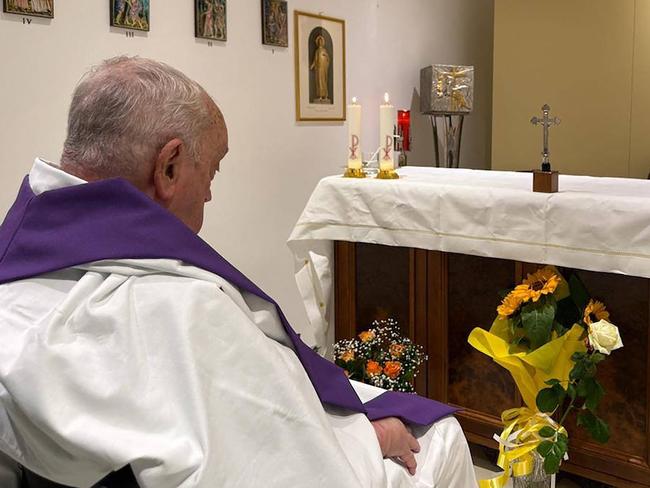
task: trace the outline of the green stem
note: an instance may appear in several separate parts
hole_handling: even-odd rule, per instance
[[[568,414],[574,407],[575,399],[573,399],[565,411],[559,422],[559,426],[562,426]]]

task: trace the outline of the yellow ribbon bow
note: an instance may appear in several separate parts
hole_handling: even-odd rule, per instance
[[[567,435],[567,431],[547,415],[525,407],[506,410],[502,414],[504,429],[500,436],[495,435],[495,439],[499,442],[499,454],[497,465],[505,471],[495,478],[479,481],[479,488],[503,488],[511,476],[519,477],[530,474],[533,470],[535,460],[534,452],[544,439],[539,435],[539,431],[547,425],[562,434]]]

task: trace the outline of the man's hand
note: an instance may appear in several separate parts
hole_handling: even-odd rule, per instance
[[[415,474],[417,465],[414,454],[420,451],[420,447],[418,442],[399,418],[389,417],[380,420],[372,421],[371,423],[375,430],[383,456],[385,457],[396,458],[405,466],[411,475]]]

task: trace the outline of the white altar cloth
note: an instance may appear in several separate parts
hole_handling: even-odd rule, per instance
[[[364,242],[515,260],[650,278],[650,181],[644,180],[560,175],[558,194],[532,193],[532,173],[526,173],[439,168],[407,167],[399,170],[400,180],[348,179],[339,176],[327,177],[319,182],[290,236],[288,244],[296,259],[296,280],[306,306],[313,333],[312,342],[325,349],[333,337],[328,332],[332,306],[333,241]]]

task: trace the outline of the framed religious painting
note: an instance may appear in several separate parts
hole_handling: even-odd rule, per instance
[[[295,46],[296,121],[342,121],[346,120],[345,49],[345,21],[295,10],[294,15]]]
[[[54,18],[54,0],[3,0],[3,11],[6,13],[11,13],[23,15],[50,18]]]
[[[226,9],[227,0],[194,0],[195,18],[195,37],[212,40],[223,41],[227,41],[227,7]]]
[[[288,12],[286,0],[262,0],[262,42],[266,45],[281,47],[288,47]]]
[[[116,27],[145,31],[150,31],[150,0],[110,0],[110,25]]]

